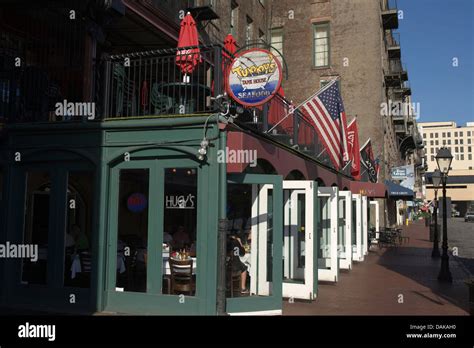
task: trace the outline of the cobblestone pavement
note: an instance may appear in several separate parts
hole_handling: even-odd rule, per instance
[[[468,276],[463,267],[451,256],[450,261],[450,268],[453,278],[453,284],[440,284],[437,280],[440,267],[440,260],[431,258],[432,243],[429,242],[429,230],[422,223],[418,222],[404,228],[403,234],[410,238],[409,242],[402,246],[380,249],[376,246],[372,247],[364,262],[356,263],[352,270],[341,274],[339,282],[335,284],[319,284],[317,299],[310,303],[297,301],[292,303],[285,299],[283,309],[284,315],[468,315],[468,291],[464,281]]]
[[[474,222],[464,222],[464,218],[452,218],[448,220],[448,243],[450,249],[457,248],[458,260],[463,263],[463,264],[473,277],[474,275]],[[438,223],[442,223],[441,221]]]

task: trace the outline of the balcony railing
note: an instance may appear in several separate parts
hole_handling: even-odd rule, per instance
[[[382,12],[383,28],[387,30],[390,29],[397,29],[398,27],[398,8],[397,1],[395,0],[382,0]]]
[[[158,117],[174,117],[196,115],[208,115],[222,111],[222,99],[214,98],[225,93],[223,73],[231,62],[231,54],[218,45],[199,46],[199,54],[190,53],[190,58],[194,58],[195,66],[192,72],[186,73],[176,64],[177,48],[123,54],[106,57],[99,63],[94,64],[95,70],[91,78],[95,86],[91,101],[95,104],[95,117],[92,121]],[[277,94],[271,101],[258,108],[244,108],[244,112],[237,117],[236,121],[240,126],[270,139],[312,158],[329,167],[334,168],[314,127],[299,110],[294,111],[291,103],[283,97]],[[38,117],[6,117],[8,123],[47,121],[54,122],[88,121],[85,117],[78,118],[73,115],[56,115],[54,103],[60,100],[50,98],[41,103],[31,103],[26,96],[24,102],[30,106]],[[68,102],[84,102],[83,92],[68,95]],[[70,86],[82,92],[83,80],[70,80]],[[7,90],[2,86],[4,82],[0,80],[0,95],[8,102]],[[35,82],[26,83],[32,91]],[[9,115],[9,108],[4,108],[5,114]],[[237,106],[235,102],[229,99],[232,105]],[[14,107],[14,102],[5,104]],[[185,49],[192,50],[198,47],[190,47]],[[25,94],[20,90],[17,94]]]

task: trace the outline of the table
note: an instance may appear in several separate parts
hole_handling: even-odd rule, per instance
[[[169,264],[168,259],[169,261],[169,257],[167,257],[163,256],[163,275],[170,275],[171,273]],[[192,274],[194,275],[196,273],[197,261],[195,257],[190,258],[193,260],[193,267]]]
[[[200,111],[199,103],[205,104],[205,98],[211,95],[211,89],[204,85],[195,83],[175,82],[168,83],[163,83],[156,86],[152,91],[152,104],[154,104],[154,97],[159,101],[159,96],[154,94],[161,94],[173,98],[176,104],[173,107],[175,113],[191,113],[196,111]],[[180,110],[181,105],[185,107],[185,110]],[[158,105],[154,105],[156,109]]]

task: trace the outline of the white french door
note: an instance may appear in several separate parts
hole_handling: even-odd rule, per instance
[[[362,244],[362,196],[359,194],[352,194],[353,207],[352,211],[354,214],[352,227],[354,229],[352,235],[355,236],[355,242],[353,242],[353,255],[352,257],[354,261],[359,261],[359,262],[364,260],[364,256]]]
[[[254,184],[252,187],[252,222],[251,229],[252,235],[257,237],[256,243],[251,243],[251,252],[250,285],[250,290],[251,294],[262,296],[270,296],[272,281],[271,276],[268,272],[271,268],[273,257],[273,247],[272,243],[273,227],[273,200],[272,196],[273,184],[268,184],[260,185]]]
[[[339,274],[338,249],[338,187],[322,187],[318,189],[318,195],[320,211],[320,219],[318,231],[319,242],[318,257],[318,280],[325,281],[337,282]]]
[[[378,240],[379,238],[380,229],[379,216],[380,209],[378,201],[371,201],[370,203],[370,207],[374,209],[375,219],[375,239]]]
[[[283,261],[283,297],[303,299],[311,300],[315,298],[314,253],[315,236],[314,229],[314,203],[315,183],[312,181],[283,181],[284,199]]]
[[[363,247],[363,254],[366,255],[368,254],[368,205],[367,196],[362,196],[362,229],[363,237],[362,241]]]
[[[352,195],[350,191],[339,191],[339,209],[338,213],[339,217],[339,247],[339,268],[344,269],[352,269],[352,200]]]

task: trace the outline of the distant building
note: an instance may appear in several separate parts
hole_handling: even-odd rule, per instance
[[[448,196],[450,196],[457,209],[463,214],[470,203],[474,201],[474,162],[473,158],[474,138],[474,122],[469,122],[464,126],[457,126],[456,122],[449,121],[443,122],[420,122],[419,125],[426,151],[428,168],[426,188],[426,195],[427,199],[432,199],[434,195],[431,183],[431,173],[437,168],[436,155],[440,148],[446,147],[450,150],[453,157],[448,183]]]

